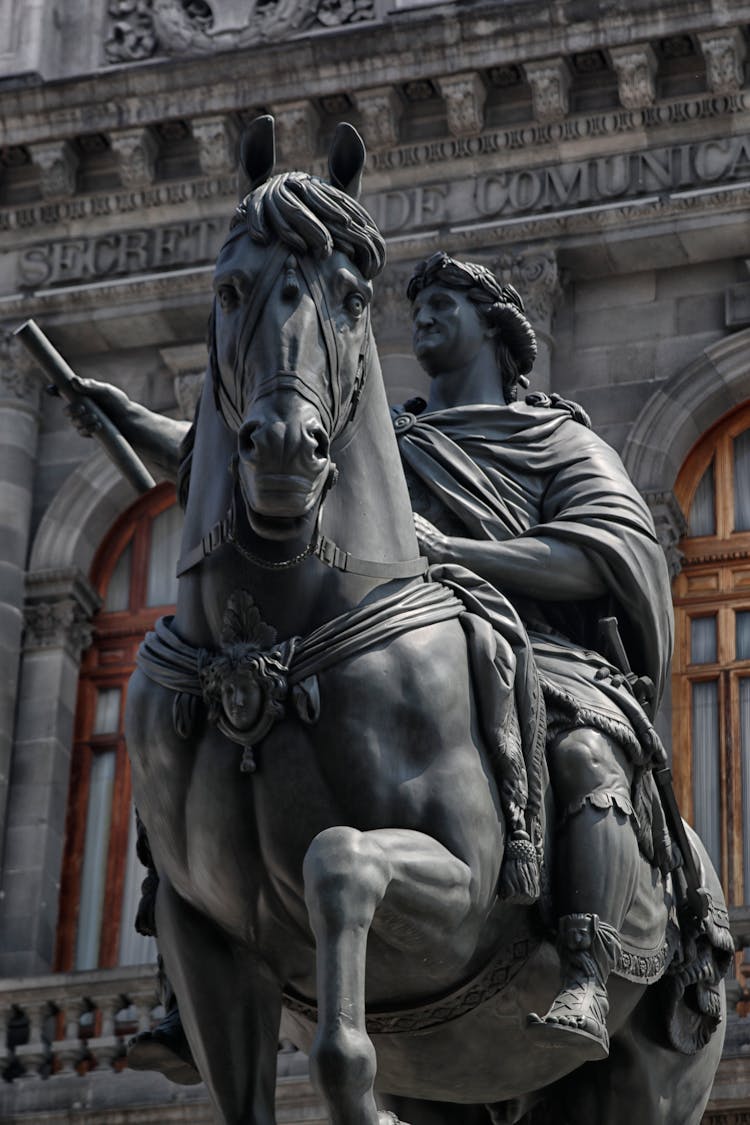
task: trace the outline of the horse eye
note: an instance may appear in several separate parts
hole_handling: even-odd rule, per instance
[[[361,317],[364,312],[367,304],[361,294],[357,293],[352,293],[345,299],[345,306],[350,315],[356,318]]]
[[[239,301],[239,296],[235,286],[226,284],[219,287],[216,292],[217,299],[222,311],[227,312],[231,311],[236,308]]]

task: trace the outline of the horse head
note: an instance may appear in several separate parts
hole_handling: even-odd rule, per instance
[[[274,175],[274,120],[268,116],[256,119],[243,138],[240,161],[251,187],[239,207],[216,264],[210,344],[211,367],[216,404],[225,422],[237,435],[235,466],[239,490],[250,525],[261,537],[281,540],[297,537],[336,476],[330,448],[353,415],[365,381],[372,338],[369,312],[373,279],[386,260],[383,239],[357,198],[366,149],[352,126],[339,124],[329,155],[329,181],[299,171]]]

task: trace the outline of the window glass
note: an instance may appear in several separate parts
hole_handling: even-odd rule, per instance
[[[701,837],[716,869],[720,871],[721,855],[721,822],[718,681],[692,684],[693,792],[696,830]]]
[[[750,530],[750,428],[736,437],[733,442],[734,476],[734,531],[745,531]]]
[[[88,806],[87,811],[74,968],[79,971],[98,967],[100,937],[106,881],[108,848],[112,815],[112,800],[116,754],[114,750],[94,755],[91,767]]]
[[[97,735],[112,733],[117,733],[119,726],[121,688],[115,687],[113,688],[105,688],[98,691],[96,702],[96,709],[92,734]]]
[[[178,505],[174,505],[157,516],[151,525],[146,605],[151,606],[171,605],[177,600],[177,585],[176,570],[179,553],[182,524],[182,513]]]
[[[739,682],[739,714],[743,822],[744,826],[750,823],[750,677],[743,677]],[[743,831],[743,869],[744,899],[745,903],[750,902],[750,832]]]
[[[691,651],[690,660],[692,664],[714,663],[717,659],[717,639],[716,616],[692,617],[690,624],[690,647]]]
[[[693,536],[715,535],[716,526],[715,505],[714,467],[712,462],[706,470],[702,477],[694,495],[690,509],[688,535]]]
[[[131,570],[132,546],[130,542],[120,556],[117,562],[109,582],[103,607],[103,612],[116,612],[128,609],[130,600],[130,586]]]

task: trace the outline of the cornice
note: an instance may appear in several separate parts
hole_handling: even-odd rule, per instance
[[[370,22],[195,58],[156,58],[138,63],[103,66],[92,74],[0,93],[0,120],[7,146],[62,139],[93,131],[140,126],[168,118],[220,113],[299,98],[301,74],[306,96],[314,98],[344,90],[355,94],[364,89],[422,78],[436,79],[453,73],[458,59],[462,70],[547,60],[584,50],[616,48],[633,45],[633,26],[637,25],[639,42],[679,33],[715,32],[750,22],[750,0],[728,0],[720,6],[708,0],[673,0],[655,5],[649,0],[639,0],[617,12],[608,4],[597,19],[579,19],[577,0],[562,0],[545,6],[526,2],[481,5],[468,12],[445,7],[450,19],[431,9],[391,14],[381,23]]]

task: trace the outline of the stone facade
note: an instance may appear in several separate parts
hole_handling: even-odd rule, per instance
[[[209,1121],[203,1095],[175,1101],[167,1085],[140,1086],[133,1076],[44,1074],[39,1013],[77,995],[71,981],[51,977],[79,663],[99,600],[89,581],[95,550],[136,495],[102,456],[78,437],[7,334],[25,318],[34,316],[79,374],[108,379],[154,410],[189,417],[201,382],[211,266],[237,197],[236,150],[242,127],[261,110],[276,115],[280,164],[325,172],[327,145],[337,120],[347,118],[362,130],[370,151],[364,199],[388,239],[388,266],[376,286],[374,320],[389,394],[397,401],[424,390],[425,377],[411,355],[404,289],[414,262],[438,248],[482,261],[521,291],[541,344],[532,387],[578,400],[623,460],[650,503],[673,575],[679,570],[684,518],[672,490],[692,444],[729,409],[750,398],[750,89],[747,78],[748,0],[638,0],[617,10],[595,0],[450,2],[363,0],[188,4],[172,0],[76,0],[47,20],[40,0],[3,0],[0,11],[12,34],[0,48],[0,240],[0,523],[0,653],[0,821],[3,843],[0,942],[0,997],[34,1014],[27,1076],[4,1088],[1,1116],[10,1122],[71,1120],[74,1105],[88,1107],[80,1121]],[[736,1125],[750,1121],[749,1025],[732,1015],[729,1044],[707,1120]],[[280,1088],[280,1121],[318,1120],[304,1077],[287,1074]],[[117,1025],[111,1021],[103,1050],[109,1064],[117,1058]],[[112,969],[107,1002],[126,988]],[[74,1019],[65,1040],[79,1040]]]

